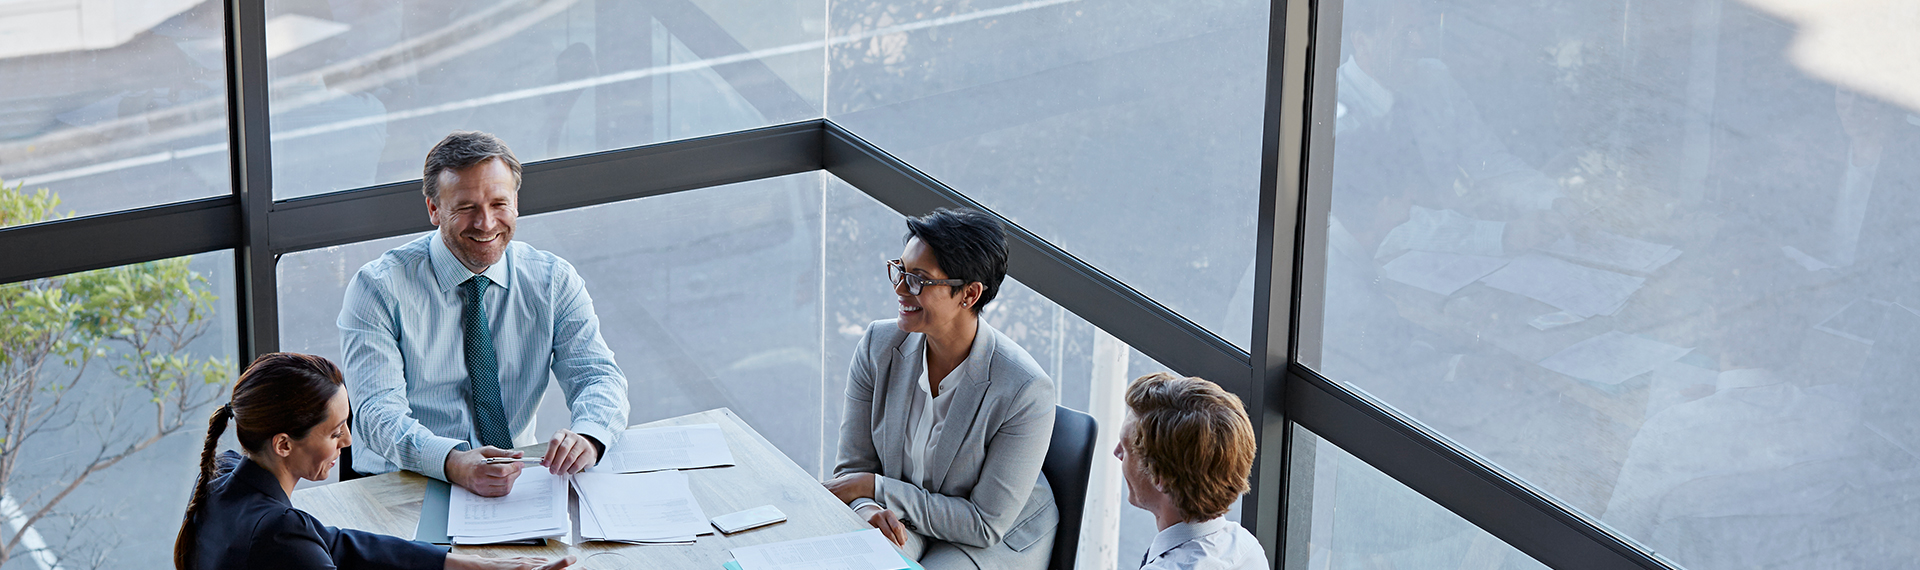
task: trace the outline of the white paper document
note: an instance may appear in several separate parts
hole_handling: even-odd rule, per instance
[[[581,534],[582,539],[643,543],[692,543],[697,535],[713,533],[703,511],[691,492],[687,474],[681,471],[659,471],[645,473],[623,474],[582,472],[574,476],[573,485],[579,495]]]
[[[850,533],[730,549],[743,570],[901,570],[909,567],[905,560],[877,528]]]
[[[1574,261],[1646,274],[1654,271],[1677,258],[1681,252],[1671,246],[1639,240],[1603,231],[1597,231],[1584,234],[1577,238],[1571,235],[1564,236],[1542,250]]]
[[[1449,295],[1504,266],[1509,262],[1504,258],[1441,252],[1411,251],[1383,265],[1382,276],[1406,284],[1443,295]]]
[[[1623,307],[1629,297],[1644,284],[1646,279],[1588,267],[1544,255],[1529,254],[1519,257],[1481,280],[1488,286],[1532,298],[1561,309],[1578,317],[1589,318],[1598,315],[1611,315]]]
[[[452,487],[449,504],[448,535],[456,544],[484,544],[531,538],[545,538],[566,535],[571,527],[567,504],[567,484],[564,478],[552,475],[544,467],[532,466],[524,469],[515,481],[511,493],[501,497],[481,497],[457,485]]]
[[[629,429],[625,431],[614,445],[607,450],[607,456],[589,471],[604,473],[630,473],[674,469],[687,469],[735,465],[734,460],[720,426],[716,424]]]
[[[1615,331],[1611,331],[1570,346],[1540,362],[1541,366],[1553,371],[1580,379],[1608,384],[1618,384],[1628,379],[1651,371],[1662,364],[1674,361],[1688,354],[1693,349],[1680,347]]]

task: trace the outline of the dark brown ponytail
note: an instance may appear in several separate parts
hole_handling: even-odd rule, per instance
[[[328,418],[327,404],[343,387],[343,378],[338,368],[329,361],[318,356],[288,353],[274,353],[261,356],[244,371],[234,387],[231,401],[217,409],[209,418],[209,428],[203,447],[199,474],[175,544],[174,561],[176,570],[192,569],[201,512],[209,484],[217,477],[215,463],[217,446],[230,422],[235,424],[235,431],[242,448],[250,452],[259,452],[277,434],[285,433],[295,439],[303,439],[311,429]]]
[[[201,507],[209,481],[214,475],[214,460],[218,444],[233,414],[230,404],[223,404],[209,417],[209,426],[202,452],[200,468],[182,526],[177,536],[174,556],[175,570],[190,570],[192,561],[193,547],[197,541],[198,527],[195,517]]]

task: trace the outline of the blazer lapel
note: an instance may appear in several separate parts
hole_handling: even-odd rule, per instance
[[[963,365],[950,374],[952,383],[942,382],[944,389],[955,389],[950,407],[942,423],[942,433],[928,451],[927,473],[936,484],[929,490],[937,492],[944,487],[956,456],[969,434],[990,384],[987,372],[993,355],[996,332],[983,320],[979,320],[975,339]]]
[[[878,424],[880,433],[877,448],[881,456],[882,474],[895,479],[904,480],[906,475],[906,435],[911,426],[907,424],[908,411],[911,405],[910,398],[915,396],[917,391],[914,387],[917,380],[915,359],[923,359],[924,335],[916,332],[905,336],[902,342],[894,347],[893,361],[882,384],[885,390],[884,400],[881,410],[885,415]]]

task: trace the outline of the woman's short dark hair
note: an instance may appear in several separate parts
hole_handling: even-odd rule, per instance
[[[438,175],[449,170],[461,170],[494,159],[499,159],[510,171],[515,181],[515,191],[519,189],[522,173],[522,165],[504,142],[492,134],[476,131],[455,131],[444,138],[431,149],[424,162],[422,190],[427,199],[437,204],[438,189]]]
[[[210,417],[201,457],[201,467],[175,547],[175,566],[183,570],[192,566],[198,527],[196,517],[205,499],[209,483],[220,475],[215,466],[215,448],[229,423],[233,423],[240,446],[249,452],[263,453],[274,436],[284,433],[295,439],[304,439],[312,429],[328,418],[330,401],[345,387],[341,371],[331,362],[319,356],[289,353],[273,353],[260,356],[241,375],[233,390],[231,401],[217,408]]]
[[[906,218],[908,230],[904,240],[919,238],[935,254],[938,265],[948,278],[983,283],[984,290],[979,299],[968,308],[977,315],[996,295],[1006,274],[1008,253],[1004,231],[997,219],[980,211],[967,208],[953,209],[939,208],[924,216]],[[961,287],[952,287],[949,294],[957,295]]]

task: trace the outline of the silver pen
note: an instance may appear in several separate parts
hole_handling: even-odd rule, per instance
[[[524,457],[520,458],[502,457],[489,457],[484,460],[484,464],[504,464],[517,462],[532,463],[540,463],[544,459],[541,457]]]

